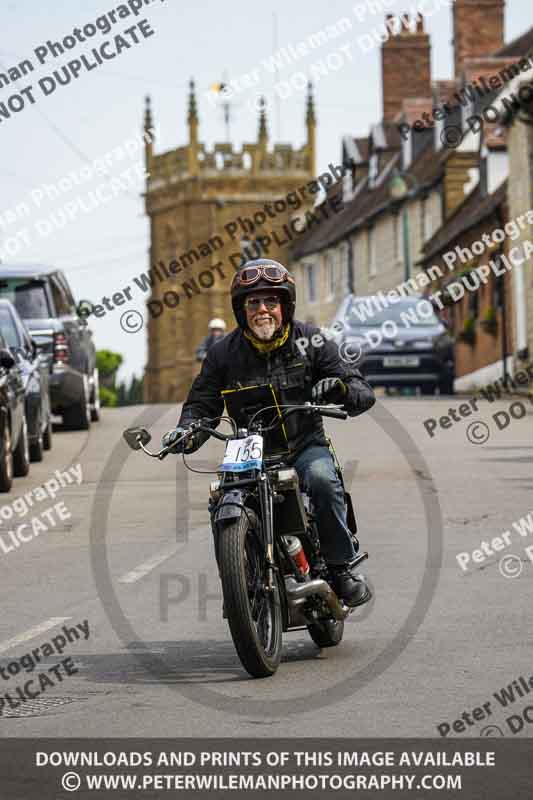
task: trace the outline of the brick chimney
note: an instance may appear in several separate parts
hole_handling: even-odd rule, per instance
[[[402,103],[405,98],[431,97],[430,36],[424,32],[424,22],[421,14],[411,18],[406,13],[398,17],[388,13],[385,24],[389,32],[389,38],[381,46],[382,73],[383,113],[383,121],[393,121],[402,110]]]
[[[453,7],[453,25],[454,69],[456,78],[460,76],[466,59],[481,58],[495,54],[504,44],[504,12],[505,0],[455,0]]]

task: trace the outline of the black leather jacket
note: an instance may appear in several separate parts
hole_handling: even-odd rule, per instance
[[[342,405],[350,416],[356,416],[371,408],[375,401],[374,392],[358,370],[340,358],[337,344],[322,337],[323,344],[319,346],[308,345],[304,355],[295,342],[304,339],[311,343],[311,336],[321,333],[316,326],[293,320],[287,342],[280,348],[264,355],[258,352],[238,328],[211,346],[203,362],[201,372],[195,379],[183,407],[178,425],[185,427],[191,422],[202,417],[218,417],[223,413],[224,405],[220,390],[269,383],[275,388],[281,404],[302,403],[311,400],[311,388],[322,378],[340,377],[348,389]],[[291,460],[305,448],[313,444],[327,445],[321,418],[315,415],[294,414],[287,418],[286,429]],[[208,434],[198,434],[197,447],[208,438]]]

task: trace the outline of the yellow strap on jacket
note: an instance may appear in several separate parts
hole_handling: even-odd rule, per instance
[[[243,334],[260,353],[268,353],[282,346],[287,341],[290,330],[290,324],[286,324],[281,335],[273,340],[265,342],[258,339],[250,332],[246,329]]]

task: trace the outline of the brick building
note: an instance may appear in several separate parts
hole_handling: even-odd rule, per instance
[[[509,186],[508,193],[509,215],[514,218],[528,209],[533,209],[533,103],[525,103],[521,110],[515,110],[507,115],[507,137],[509,156]],[[529,258],[524,264],[517,267],[512,273],[513,295],[515,305],[514,324],[514,331],[517,359],[523,363],[530,363],[533,358],[533,258]],[[521,230],[520,245],[527,239],[532,240],[531,232]],[[522,85],[523,79],[519,77],[514,81],[516,91]]]
[[[453,5],[454,53],[455,72],[452,80],[431,82],[429,38],[420,17],[409,22],[405,15],[395,24],[390,14],[386,21],[391,34],[381,48],[382,80],[382,120],[372,127],[368,137],[343,137],[343,162],[351,173],[329,191],[342,193],[346,210],[326,225],[296,243],[292,249],[293,267],[303,286],[304,309],[300,313],[322,325],[330,322],[341,299],[350,291],[363,296],[393,289],[419,270],[437,263],[447,249],[501,225],[497,224],[530,208],[532,165],[531,135],[509,115],[510,138],[515,140],[511,164],[515,175],[509,180],[508,136],[499,119],[493,122],[484,111],[499,99],[505,108],[515,103],[510,96],[517,82],[533,79],[533,61],[528,58],[533,46],[533,28],[510,43],[504,44],[504,0],[457,0]],[[461,378],[472,373],[474,381],[490,372],[501,372],[503,350],[509,356],[532,339],[533,327],[520,284],[533,287],[530,265],[510,272],[504,280],[481,288],[479,296],[449,311],[457,334],[457,374]],[[404,195],[400,198],[391,195],[393,179],[403,177]],[[483,122],[476,131],[466,121],[477,113]],[[463,326],[476,328],[469,345]],[[474,268],[479,262],[473,258],[471,265],[460,265],[462,270]],[[508,202],[507,190],[514,194]]]

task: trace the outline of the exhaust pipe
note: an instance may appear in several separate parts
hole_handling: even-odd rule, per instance
[[[345,619],[350,611],[349,607],[343,605],[329,584],[324,579],[316,579],[301,583],[297,582],[292,576],[285,579],[287,599],[289,607],[293,609],[303,605],[310,597],[317,595],[324,599],[333,615],[339,621]]]

